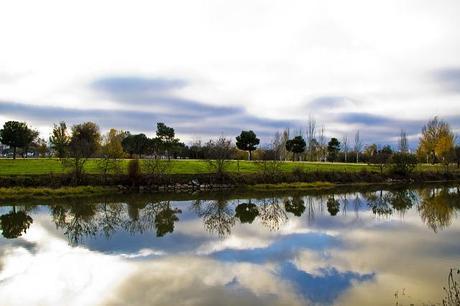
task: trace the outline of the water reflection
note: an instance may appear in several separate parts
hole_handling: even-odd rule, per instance
[[[191,305],[310,305],[354,305],[395,303],[393,293],[401,288],[411,289],[412,296],[417,296],[416,304],[439,302],[446,270],[460,260],[459,225],[456,218],[460,203],[459,188],[442,186],[428,188],[374,189],[368,190],[273,194],[211,195],[192,200],[175,201],[150,195],[98,199],[85,201],[78,199],[53,202],[46,205],[18,204],[1,206],[0,215],[2,234],[5,239],[0,239],[0,295],[5,296],[8,305],[22,305],[35,303],[13,303],[15,286],[24,286],[43,273],[32,268],[51,264],[64,271],[65,276],[55,272],[56,278],[45,280],[50,283],[83,273],[86,269],[92,272],[82,280],[73,279],[68,283],[81,282],[84,291],[93,286],[92,280],[108,273],[96,274],[104,265],[115,272],[113,279],[99,280],[107,290],[91,296],[99,296],[101,300],[85,303],[78,299],[67,305],[151,305],[182,304],[186,301]],[[79,263],[86,263],[77,271],[67,270],[76,263],[67,261],[70,255]],[[40,305],[64,304],[41,300]]]
[[[221,197],[215,200],[193,200],[189,208],[200,219],[208,232],[223,237],[230,235],[236,222],[252,224],[258,217],[261,224],[271,231],[276,231],[289,220],[288,212],[296,218],[306,214],[309,225],[313,223],[317,214],[324,214],[324,205],[330,216],[336,216],[341,212],[346,215],[351,206],[357,218],[366,205],[374,215],[381,217],[388,217],[396,211],[403,218],[405,212],[416,206],[422,221],[435,232],[442,230],[450,225],[460,207],[460,193],[458,188],[449,188],[445,187],[417,190],[404,189],[400,190],[382,190],[360,193],[348,193],[337,195],[322,196],[304,196],[298,195],[257,199],[250,199],[239,204],[240,200],[232,200]],[[158,238],[174,232],[175,224],[183,210],[172,206],[171,201],[149,201],[145,199],[137,199],[136,201],[118,202],[90,202],[82,204],[80,200],[67,202],[63,204],[53,204],[49,205],[52,220],[58,229],[62,229],[70,244],[76,245],[84,239],[101,234],[108,239],[120,229],[133,234],[154,230]],[[10,239],[20,237],[34,221],[25,208],[18,210],[14,204],[9,212],[0,216],[3,237]]]

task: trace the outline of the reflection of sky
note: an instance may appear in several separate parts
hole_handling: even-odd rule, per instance
[[[287,305],[324,304],[358,305],[367,304],[394,304],[394,292],[403,289],[411,294],[411,301],[424,302],[440,301],[442,285],[450,267],[458,266],[460,250],[459,242],[460,224],[455,219],[448,228],[436,234],[422,222],[415,206],[402,215],[374,216],[362,198],[361,205],[355,209],[353,202],[344,208],[343,196],[337,194],[341,206],[338,216],[330,216],[325,206],[327,198],[303,198],[306,210],[299,218],[289,212],[279,225],[279,230],[270,230],[259,215],[252,224],[241,224],[237,219],[230,235],[222,237],[208,232],[202,221],[191,208],[192,201],[172,202],[170,206],[182,209],[173,233],[157,238],[154,229],[134,234],[118,228],[108,239],[100,233],[84,240],[83,244],[76,247],[68,244],[62,229],[57,229],[46,206],[36,207],[30,214],[34,220],[31,226],[21,238],[9,240],[0,237],[0,293],[3,305],[122,305],[128,303],[134,305],[148,305],[181,304],[186,300],[191,305]],[[0,207],[2,214],[11,211],[6,207]],[[228,205],[233,213],[236,201]],[[252,201],[260,206],[264,201]]]

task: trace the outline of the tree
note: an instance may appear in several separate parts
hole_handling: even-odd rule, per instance
[[[236,144],[237,148],[244,151],[248,151],[248,160],[252,160],[252,153],[256,148],[256,146],[260,143],[260,139],[256,137],[256,134],[251,130],[247,131],[242,131],[240,135],[236,137]]]
[[[132,135],[128,132],[125,137],[122,141],[122,146],[125,152],[126,151],[130,156],[131,159],[135,153],[136,154],[137,154],[140,159],[143,153],[144,154],[145,154],[151,144],[150,141],[145,134],[140,134]]]
[[[100,147],[101,136],[99,131],[99,127],[95,123],[91,122],[85,122],[85,123],[74,125],[72,128],[72,134],[70,140],[69,147],[72,158],[73,156],[73,161],[69,163],[66,160],[65,164],[73,168],[74,175],[77,181],[78,182],[83,174],[83,169],[84,165],[88,158],[89,158],[96,154]]]
[[[13,148],[13,159],[16,159],[17,148],[28,147],[38,136],[38,132],[34,130],[29,129],[26,123],[22,122],[12,121],[8,121],[4,123],[3,129],[0,130],[0,142]]]
[[[124,155],[124,151],[122,146],[122,142],[127,133],[122,131],[118,131],[112,128],[103,138],[101,149],[101,158],[98,162],[98,166],[105,178],[108,172],[113,172],[117,173],[120,172],[120,160]]]
[[[331,138],[329,142],[328,143],[327,149],[328,153],[328,160],[333,162],[337,160],[337,155],[340,150],[340,142],[336,139],[338,138]]]
[[[426,161],[434,164],[438,161],[443,159],[446,160],[446,153],[450,152],[453,147],[454,143],[454,135],[450,128],[449,124],[442,120],[439,120],[438,117],[435,117],[427,123],[422,129],[422,135],[419,142],[418,153],[426,157]],[[438,143],[443,142],[440,144]]]
[[[311,161],[314,159],[314,155],[313,155],[317,148],[314,145],[313,139],[317,144],[316,137],[316,120],[310,115],[307,123],[306,136],[307,150],[308,154],[307,159]]]
[[[50,140],[51,147],[56,153],[57,157],[62,158],[66,156],[68,149],[68,148],[70,141],[70,136],[68,135],[66,123],[62,121],[58,125],[54,124],[54,126]]]
[[[435,149],[435,153],[437,157],[446,168],[447,171],[448,169],[449,163],[453,161],[455,158],[455,150],[454,146],[455,142],[455,137],[454,135],[451,131],[450,133],[446,133],[440,136],[439,139],[436,144]]]
[[[223,136],[220,136],[216,141],[210,140],[206,146],[207,156],[209,167],[215,172],[218,177],[222,177],[226,171],[229,161],[234,150],[234,147],[232,147],[231,141]]]
[[[306,143],[302,136],[297,136],[292,139],[288,140],[286,143],[286,148],[288,151],[293,153],[293,162],[296,158],[296,154],[299,154],[305,151]]]
[[[349,145],[348,140],[348,136],[346,135],[344,135],[342,139],[342,150],[344,154],[344,160],[346,163],[348,159]]]
[[[39,138],[35,144],[36,148],[37,151],[40,157],[45,157],[48,152],[49,152],[48,147],[48,146],[45,140],[41,138]]]
[[[393,152],[393,151],[389,145],[385,145],[381,150],[376,150],[378,151],[374,154],[370,156],[369,161],[372,164],[378,165],[380,169],[380,172],[382,175],[384,166],[389,162],[392,156]]]
[[[163,149],[166,154],[168,158],[169,161],[171,152],[174,148],[179,142],[179,139],[175,138],[175,133],[174,128],[169,127],[165,125],[166,124],[159,122],[161,123],[157,123],[157,130],[156,132],[158,143],[161,149]]]
[[[356,154],[356,163],[360,162],[359,161],[359,155],[362,149],[363,144],[362,143],[360,137],[360,132],[358,129],[356,133],[355,132],[354,145],[354,150]]]
[[[393,155],[390,162],[391,162],[391,169],[392,173],[404,176],[406,176],[413,172],[417,164],[417,159],[415,155],[407,153],[400,153],[398,152],[394,154]]]
[[[401,130],[399,142],[399,152],[404,153],[408,153],[409,151],[408,141],[406,132],[403,130]]]
[[[456,146],[455,149],[455,159],[454,157],[456,164],[457,162],[457,168],[460,168],[460,146]]]

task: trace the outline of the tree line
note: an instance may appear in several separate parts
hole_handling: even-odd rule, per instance
[[[391,159],[403,159],[409,164],[421,163],[441,163],[447,167],[454,162],[460,165],[460,146],[456,144],[457,139],[448,123],[435,117],[423,125],[417,150],[413,152],[409,151],[408,139],[405,131],[401,130],[396,150],[391,145],[363,144],[359,129],[354,135],[352,143],[345,134],[340,140],[334,137],[326,139],[324,127],[318,129],[315,119],[309,118],[305,131],[299,130],[292,134],[289,129],[276,133],[269,144],[260,146],[260,140],[253,130],[242,131],[233,144],[232,140],[222,136],[218,139],[205,142],[198,140],[186,145],[176,137],[174,128],[170,127],[163,123],[157,123],[155,137],[149,138],[144,133],[132,134],[128,131],[110,129],[106,134],[102,135],[96,123],[88,122],[73,125],[69,130],[65,122],[55,124],[48,141],[39,137],[39,133],[24,122],[12,121],[5,122],[0,132],[0,142],[10,147],[1,153],[11,155],[14,160],[19,152],[24,158],[30,155],[39,156],[54,156],[62,159],[71,158],[77,172],[88,158],[97,157],[105,159],[107,172],[112,165],[108,161],[113,159],[149,157],[155,159],[187,158],[192,159],[243,159],[276,160],[347,162],[364,162],[378,165],[382,168]]]

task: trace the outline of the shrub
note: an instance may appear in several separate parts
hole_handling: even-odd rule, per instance
[[[396,153],[392,156],[391,161],[391,167],[390,169],[392,174],[406,176],[412,173],[414,170],[417,164],[417,159],[415,155],[407,153]]]

